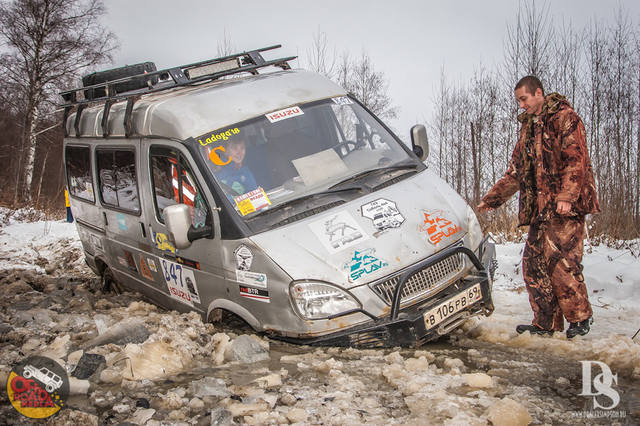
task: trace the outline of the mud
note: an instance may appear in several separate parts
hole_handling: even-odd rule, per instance
[[[42,266],[56,264],[43,274],[29,270],[0,270],[0,375],[4,385],[11,367],[29,355],[47,354],[60,360],[71,373],[82,352],[104,357],[105,362],[88,375],[88,388],[69,398],[67,405],[49,424],[82,423],[117,424],[123,422],[158,424],[211,424],[215,419],[242,424],[505,424],[512,415],[518,424],[570,424],[640,424],[640,386],[630,375],[618,374],[617,389],[622,400],[615,409],[603,413],[609,417],[593,418],[592,397],[582,396],[582,366],[574,360],[550,354],[483,342],[460,330],[449,337],[416,349],[365,350],[295,346],[254,334],[245,324],[228,317],[221,323],[204,325],[197,315],[165,311],[142,301],[136,293],[111,294],[102,292],[101,281],[82,265],[80,257],[72,250],[56,261],[41,259]],[[269,358],[258,362],[230,361],[227,349],[240,335],[248,334],[268,350]],[[118,341],[89,345],[109,330],[115,330],[127,319],[141,320],[148,333],[140,332],[138,340]],[[0,402],[0,424],[36,423],[15,411],[3,390]],[[624,414],[624,418],[610,418],[613,411]],[[499,409],[506,400],[510,413]],[[202,386],[192,385],[204,378]]]

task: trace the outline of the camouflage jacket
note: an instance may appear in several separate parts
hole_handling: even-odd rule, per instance
[[[511,197],[516,191],[520,190],[519,209],[519,226],[529,225],[535,215],[542,215],[547,219],[555,213],[557,201],[565,201],[571,203],[571,210],[568,215],[578,216],[600,211],[592,168],[587,150],[585,129],[582,121],[566,99],[557,93],[546,96],[540,116],[523,113],[517,117],[522,124],[519,139],[515,147],[506,173],[491,189],[482,200],[492,208],[498,207]]]

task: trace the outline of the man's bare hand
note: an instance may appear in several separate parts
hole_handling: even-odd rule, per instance
[[[478,212],[485,212],[491,210],[491,206],[490,208],[483,200],[477,207]]]
[[[571,208],[571,203],[564,201],[558,201],[557,203],[557,207],[556,212],[561,215],[564,215],[570,212]]]

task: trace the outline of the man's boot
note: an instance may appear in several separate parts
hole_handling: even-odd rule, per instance
[[[542,328],[535,325],[519,325],[516,328],[516,332],[519,334],[525,333],[524,332],[529,330],[530,334],[549,335],[553,335],[553,330],[546,330]]]
[[[566,336],[570,339],[578,335],[586,335],[590,330],[590,325],[592,322],[592,317],[587,319],[579,322],[571,323],[569,327],[566,332]]]

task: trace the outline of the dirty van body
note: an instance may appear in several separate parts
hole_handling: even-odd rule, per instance
[[[225,311],[236,314],[256,330],[295,343],[365,347],[414,346],[449,333],[472,315],[492,313],[492,269],[495,259],[494,245],[484,238],[473,211],[456,192],[423,164],[429,149],[423,126],[412,128],[413,151],[406,147],[387,127],[345,90],[318,74],[288,68],[287,58],[265,62],[260,53],[267,48],[219,59],[131,77],[126,83],[141,82],[137,90],[118,94],[117,86],[124,80],[108,81],[65,92],[65,169],[73,213],[88,265],[108,283],[134,289],[164,308],[198,312],[206,319],[213,319]],[[273,64],[281,71],[258,74],[258,70]]]

